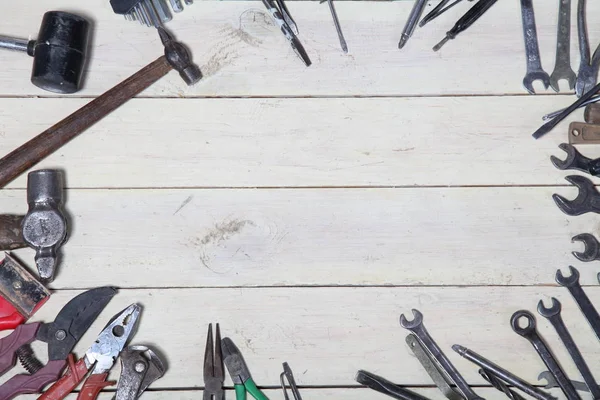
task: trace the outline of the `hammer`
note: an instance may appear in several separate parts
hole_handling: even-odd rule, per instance
[[[157,28],[164,47],[164,55],[160,57],[133,75],[84,106],[13,151],[0,160],[0,188],[5,186],[18,176],[57,150],[100,120],[160,79],[173,69],[179,72],[182,79],[190,86],[198,82],[202,77],[200,69],[192,63],[190,55],[185,46],[178,42],[162,27]]]
[[[31,79],[32,83],[42,89],[52,92],[64,94],[74,93],[79,90],[86,56],[90,23],[84,18],[74,14],[58,11],[49,11],[44,14],[37,40],[29,40],[0,36],[0,48],[25,52],[34,58]]]

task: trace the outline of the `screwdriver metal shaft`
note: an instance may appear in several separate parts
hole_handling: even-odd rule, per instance
[[[447,32],[446,37],[435,46],[433,48],[434,52],[440,50],[443,45],[450,40],[455,38],[459,34],[467,29],[471,26],[493,5],[498,1],[496,0],[479,0],[464,16],[459,19],[451,30]]]
[[[401,49],[404,47],[408,40],[412,35],[421,17],[427,3],[427,0],[416,0],[416,1],[405,25],[397,48]]]

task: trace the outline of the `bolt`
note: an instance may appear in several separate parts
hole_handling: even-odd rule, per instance
[[[22,282],[18,281],[14,281],[12,285],[15,290],[20,290],[22,287]]]
[[[55,336],[56,340],[61,341],[65,339],[66,337],[67,336],[65,331],[63,330],[58,330],[55,334]]]
[[[135,371],[139,373],[143,372],[146,369],[146,365],[142,362],[137,362],[135,365]]]

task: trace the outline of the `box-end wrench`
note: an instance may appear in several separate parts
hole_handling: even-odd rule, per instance
[[[594,332],[600,341],[600,316],[581,286],[579,280],[580,275],[577,269],[572,266],[569,266],[570,276],[566,277],[562,274],[561,270],[557,270],[555,279],[558,284],[568,289],[586,319],[594,331]]]
[[[403,313],[400,317],[400,325],[413,333],[425,348],[445,371],[448,377],[452,380],[459,390],[467,400],[485,400],[474,392],[458,371],[430,335],[423,324],[423,314],[419,311],[413,308],[413,320],[409,321]]]
[[[550,76],[543,70],[540,57],[536,26],[532,0],[521,0],[522,19],[525,43],[525,50],[527,61],[527,72],[523,80],[523,85],[531,95],[536,93],[533,87],[533,82],[540,79],[546,89],[550,86]]]
[[[557,361],[547,345],[539,334],[536,328],[536,321],[533,314],[526,310],[519,310],[513,314],[510,321],[513,331],[528,340],[533,346],[546,366],[555,378],[560,387],[568,400],[581,400],[577,392],[571,383],[566,374]],[[527,323],[526,327],[521,327],[519,322],[526,319]]]
[[[552,306],[549,308],[545,307],[542,300],[539,301],[538,306],[538,313],[549,320],[559,336],[584,380],[588,388],[594,399],[600,399],[600,388],[596,382],[593,375],[581,353],[567,328],[561,316],[561,304],[554,296],[552,299]]]
[[[556,56],[555,66],[550,78],[550,85],[556,92],[560,92],[559,80],[566,80],[569,85],[569,89],[574,89],[578,77],[571,67],[570,56],[571,10],[571,0],[559,0],[559,13],[557,39]]]
[[[578,5],[578,14],[577,19],[579,48],[580,50],[580,63],[575,90],[576,89],[576,96],[581,97],[596,85],[598,68],[600,61],[600,46],[596,49],[592,58],[590,60],[590,47],[587,28],[586,13],[586,0],[579,0]]]

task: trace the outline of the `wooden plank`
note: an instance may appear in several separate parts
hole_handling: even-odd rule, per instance
[[[299,386],[355,386],[354,377],[357,369],[365,369],[409,386],[433,384],[405,343],[407,332],[399,326],[398,317],[415,306],[422,311],[427,329],[469,382],[474,385],[485,384],[475,366],[452,352],[450,346],[457,343],[467,346],[533,383],[544,366],[529,342],[513,332],[509,325],[510,316],[520,308],[534,309],[539,299],[547,300],[554,295],[562,301],[565,321],[596,376],[600,373],[598,365],[591,362],[600,355],[597,341],[566,289],[546,287],[534,288],[319,288],[123,290],[111,301],[100,320],[96,322],[75,349],[81,356],[109,318],[132,302],[140,302],[144,307],[139,329],[131,343],[150,343],[156,346],[168,357],[169,369],[166,375],[154,385],[154,389],[193,388],[202,387],[202,363],[208,322],[220,322],[223,336],[230,336],[240,348],[257,385],[278,388],[282,362],[287,361],[294,371]],[[551,326],[541,316],[538,320],[539,329],[570,376],[579,380],[579,375]],[[37,317],[43,320],[51,319],[59,309],[76,292],[60,291],[53,296],[50,303],[41,309]],[[585,290],[594,302],[600,301],[600,288],[591,286]],[[225,384],[232,385],[228,377]],[[118,376],[118,368],[112,372]]]
[[[555,191],[570,197],[575,191],[569,188],[538,187],[534,188],[379,189],[215,190],[73,190],[68,192],[68,206],[73,228],[55,284],[57,288],[80,288],[118,282],[123,287],[206,287],[332,285],[552,285],[556,269],[573,263],[580,268],[584,284],[595,284],[597,271],[593,266],[577,262],[570,252],[581,247],[570,243],[571,236],[584,232],[597,233],[598,219],[592,215],[570,218],[561,213],[550,198]],[[1,191],[0,210],[12,213],[25,212],[25,191]],[[27,263],[33,264],[33,251],[27,249],[17,252]]]
[[[68,186],[73,187],[267,187],[310,186],[429,186],[564,184],[563,173],[555,169],[549,161],[550,154],[565,155],[556,145],[566,140],[568,121],[559,126],[545,138],[536,141],[530,136],[541,124],[541,116],[571,102],[566,97],[529,97],[406,98],[400,99],[239,99],[135,100],[102,121],[37,167],[63,167],[68,173]],[[86,99],[0,99],[2,154],[12,150],[84,104]],[[600,152],[591,145],[582,150],[588,157],[600,156]],[[24,175],[10,187],[25,188],[26,184]],[[582,112],[577,112],[569,120],[582,120]]]
[[[437,53],[430,50],[467,9],[466,5],[458,6],[424,29],[418,29],[406,48],[398,50],[397,43],[412,5],[412,1],[380,2],[337,2],[336,7],[351,51],[347,56],[341,52],[328,7],[317,2],[293,2],[290,8],[301,30],[301,39],[315,64],[307,70],[269,18],[260,2],[244,1],[199,1],[177,17],[168,25],[192,49],[207,78],[194,88],[186,88],[175,72],[146,92],[146,96],[330,96],[490,94],[526,94],[521,84],[525,71],[525,58],[519,2],[509,1],[499,2],[473,27]],[[161,51],[157,36],[150,30],[115,16],[106,0],[87,0],[83,6],[79,0],[54,0],[51,7],[82,12],[94,19],[96,29],[89,77],[82,95],[93,96],[100,94],[157,57]],[[3,53],[3,67],[0,73],[0,93],[5,96],[22,95],[50,95],[28,83],[32,61],[21,54]],[[18,16],[4,22],[2,32],[21,36],[36,35],[41,16],[48,8],[46,2],[13,2],[7,5],[6,14]],[[552,72],[555,56],[557,9],[555,2],[537,1],[535,7],[543,64],[548,73]],[[600,40],[600,28],[591,18],[600,12],[598,1],[587,5],[592,47]],[[578,55],[576,28],[572,28],[572,65],[577,71]]]

